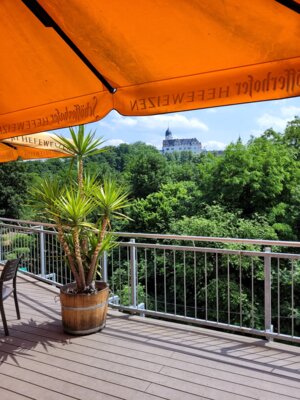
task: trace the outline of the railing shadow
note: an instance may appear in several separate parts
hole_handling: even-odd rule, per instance
[[[145,343],[149,346],[158,349],[172,351],[176,353],[188,356],[196,356],[205,361],[221,362],[224,365],[232,366],[236,365],[242,371],[251,370],[268,374],[283,376],[287,379],[292,380],[299,381],[300,372],[300,368],[294,368],[299,365],[300,353],[300,348],[291,346],[289,350],[285,344],[280,348],[280,343],[273,344],[260,338],[245,342],[240,335],[226,334],[222,337],[222,333],[207,329],[199,331],[199,333],[194,330],[185,329],[178,326],[167,326],[163,323],[159,323],[157,320],[152,322],[150,318],[140,320],[135,317],[133,322],[135,325],[134,333],[129,331],[128,327],[131,317],[127,314],[123,317],[110,315],[111,319],[119,322],[110,326],[105,329],[104,334],[120,338],[122,337],[131,342],[136,343]],[[165,331],[157,334],[144,332],[144,327]],[[184,332],[187,337],[181,337]],[[140,333],[137,326],[141,327]],[[230,339],[227,335],[231,335]]]

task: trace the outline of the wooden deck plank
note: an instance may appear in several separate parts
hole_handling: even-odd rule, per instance
[[[171,367],[164,367],[160,372],[161,374],[165,374],[174,378],[180,381],[184,380],[188,386],[188,384],[198,384],[210,390],[214,389],[220,391],[219,398],[226,399],[232,399],[246,394],[251,398],[262,398],[265,400],[281,400],[283,396],[289,396],[295,399],[299,398],[299,389],[291,388],[288,386],[283,386],[273,382],[268,384],[265,381],[261,382],[256,379],[250,379],[246,377],[241,377],[235,374],[229,373],[217,374],[213,374],[211,370],[206,371],[203,369],[200,374],[199,370],[192,372],[185,371]]]
[[[69,369],[72,368],[71,361],[77,362],[80,364],[88,365],[92,363],[97,367],[114,371],[120,374],[124,374],[124,366],[126,369],[126,375],[133,377],[139,375],[140,379],[151,380],[157,383],[160,382],[157,376],[155,376],[147,371],[143,370],[143,363],[139,365],[140,369],[126,367],[126,361],[126,359],[123,360],[123,364],[118,365],[116,362],[108,362],[108,365],[102,366],[100,362],[95,362],[95,358],[87,357],[84,358],[82,354],[80,354],[80,350],[76,353],[64,351],[62,346],[59,353],[59,357],[63,357],[62,365],[66,366],[70,364]],[[231,372],[229,373],[223,372],[223,377],[221,371],[217,371],[214,377],[215,379],[211,384],[215,387],[220,387],[220,389],[224,388],[224,383],[228,381],[230,385],[235,386],[237,383],[245,387],[240,390],[243,392],[246,386],[246,388],[252,384],[255,388],[257,385],[263,389],[263,385],[259,384],[263,377],[261,375],[259,383],[245,375],[243,376],[235,375]],[[279,385],[271,381],[273,389],[267,389],[275,394],[275,398],[277,392],[283,394],[288,394],[292,397],[294,394],[289,386],[283,387],[283,382]],[[175,371],[170,375],[170,369],[164,369],[159,373],[173,376],[174,373],[176,378],[186,372],[187,365],[180,365],[180,368],[176,371],[174,361],[168,363],[173,366],[172,371]],[[215,370],[206,366],[201,369],[203,370],[198,369],[197,372],[206,385],[208,379]],[[55,356],[56,349],[49,348],[47,351],[44,350],[46,358],[41,360],[39,355],[39,361],[46,362],[47,357],[49,357],[48,362],[50,362],[50,354],[54,353]],[[75,366],[80,371],[83,365]],[[55,358],[54,362],[56,366],[58,362]],[[170,385],[174,386],[174,382],[169,382]],[[43,346],[40,346],[40,351],[43,351]],[[85,373],[87,373],[86,367],[84,367]],[[122,376],[120,376],[120,383],[122,380]],[[26,354],[31,354],[33,353],[27,352]],[[35,352],[39,349],[35,348]],[[195,380],[193,376],[192,382]],[[299,389],[297,388],[297,394]]]
[[[5,307],[10,333],[9,337],[0,336],[0,397],[4,399],[18,398],[43,399],[128,399],[132,400],[177,399],[192,400],[196,399],[227,400],[250,399],[277,400],[298,399],[300,387],[300,348],[276,343],[269,343],[263,340],[168,322],[128,315],[110,310],[106,328],[100,333],[79,337],[63,334],[60,318],[60,303],[54,301],[58,293],[58,289],[30,279],[20,277],[17,282],[22,320],[17,321],[12,298],[5,301]],[[4,334],[0,323],[0,335]]]
[[[187,373],[186,371],[168,367],[163,368],[159,374],[155,374],[140,370],[126,367],[126,370],[122,365],[117,368],[117,364],[113,362],[103,365],[97,359],[98,363],[93,360],[93,367],[90,366],[91,360],[86,360],[85,364],[80,357],[74,360],[70,354],[63,356],[60,351],[60,356],[51,356],[48,351],[35,357],[34,351],[28,351],[22,354],[22,358],[28,356],[31,361],[34,357],[39,362],[45,364],[49,364],[58,368],[62,371],[65,370],[81,373],[85,376],[93,377],[97,376],[97,368],[101,368],[101,378],[125,386],[129,385],[138,389],[143,390],[143,386],[131,381],[134,377],[139,376],[139,383],[142,380],[176,388],[182,390],[182,382],[187,382],[188,388],[184,391],[188,392],[191,390],[198,392],[200,388],[193,387],[195,382],[206,387],[218,388],[220,391],[219,395],[224,399],[233,397],[232,393],[236,392],[237,394],[242,395],[246,390],[256,396],[260,394],[259,390],[251,388],[251,380],[247,382],[246,378],[242,381],[238,382],[229,374],[222,377],[216,375],[215,378],[211,378],[208,371],[204,369],[200,372],[194,373]],[[287,394],[293,396],[292,390],[288,387],[282,388],[282,386],[277,384],[273,385],[264,394],[264,399],[281,399],[281,395]],[[0,348],[9,354],[11,345],[6,345],[6,348]],[[162,374],[172,379],[162,379]],[[112,371],[117,373],[113,376]],[[282,394],[278,397],[277,392]],[[149,385],[144,385],[144,389]]]
[[[243,357],[226,350],[220,352],[219,350],[215,352],[202,346],[186,346],[167,341],[163,339],[153,339],[149,336],[148,338],[142,337],[138,337],[138,334],[132,335],[128,331],[120,332],[108,327],[107,331],[111,337],[114,336],[119,338],[124,337],[129,340],[135,337],[135,341],[138,341],[138,345],[130,340],[128,346],[138,349],[140,348],[140,342],[146,342],[149,347],[148,351],[151,355],[151,349],[150,345],[156,346],[161,348],[161,353],[163,356],[167,356],[173,348],[175,354],[179,354],[179,359],[183,353],[183,357],[190,354],[204,357],[209,359],[213,359],[223,361],[227,364],[231,362],[238,365],[248,367],[252,366],[258,369],[268,371],[278,366],[272,364],[273,359],[267,360],[270,362],[264,362],[264,360],[261,356],[258,360],[250,360],[254,357],[248,357],[248,353]],[[254,354],[257,350],[260,354],[263,350],[261,346],[257,346],[253,348]],[[167,347],[168,354],[163,353]],[[286,360],[286,354],[282,355]]]
[[[43,339],[39,341],[40,336],[37,337],[31,334],[27,334],[24,332],[12,332],[12,335],[20,340],[19,344],[24,349],[32,347],[37,351],[43,351],[46,347],[48,354],[57,354],[55,353],[63,354],[67,352],[65,356],[75,360],[79,358],[82,360],[87,360],[88,363],[93,362],[96,360],[107,360],[114,363],[122,365],[123,367],[129,366],[147,371],[159,371],[161,368],[161,364],[155,363],[153,358],[149,361],[129,356],[128,354],[120,355],[116,347],[114,354],[103,346],[103,350],[99,350],[90,346],[86,347],[83,345],[77,345],[73,342],[67,343],[54,343],[52,339],[51,340]]]
[[[113,384],[107,380],[105,371],[98,372],[96,377],[92,378],[86,375],[83,368],[82,374],[73,372],[66,369],[57,368],[47,364],[42,364],[36,361],[26,359],[25,357],[18,357],[18,367],[10,359],[6,360],[3,366],[5,372],[20,380],[26,381],[47,389],[55,388],[55,390],[68,396],[84,400],[85,398],[96,399],[101,398],[102,395],[119,398],[130,399],[134,397],[138,392],[133,386],[130,381],[131,387],[122,386],[122,379],[120,376],[120,384]],[[147,388],[148,384],[145,384],[141,391],[142,393]]]
[[[9,390],[16,393],[16,395],[25,396],[23,397],[32,399],[41,400],[39,399],[48,400],[55,400],[53,399],[62,400],[71,400],[72,397],[68,396],[55,390],[57,388],[51,388],[50,390],[40,385],[37,385],[31,382],[28,382],[22,378],[17,378],[13,376],[11,370],[8,370],[6,374],[1,373],[2,369],[1,368],[0,375],[0,392],[1,398],[5,399],[4,394]],[[73,399],[78,399],[74,396]],[[114,398],[110,400],[115,400]]]
[[[3,388],[1,390],[1,398],[4,400],[17,400],[32,399],[32,397],[25,396],[22,392],[22,394],[19,394],[15,391],[7,390]]]

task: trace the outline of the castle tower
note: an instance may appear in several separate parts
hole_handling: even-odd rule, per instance
[[[173,133],[169,130],[169,126],[165,133],[165,138],[166,140],[170,140],[173,139],[172,134]]]

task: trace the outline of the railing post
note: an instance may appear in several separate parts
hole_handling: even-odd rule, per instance
[[[264,257],[264,308],[265,328],[265,332],[268,333],[273,332],[272,320],[271,299],[271,248],[266,246],[264,250],[266,254]],[[269,336],[265,336],[268,340],[272,340]]]
[[[136,247],[134,246],[130,246],[130,262],[131,282],[131,305],[133,308],[137,308],[137,298],[136,291],[137,293],[136,282]],[[135,239],[130,239],[130,243],[135,243]]]
[[[107,261],[107,251],[105,251],[104,250],[103,255],[102,261],[103,259],[102,268],[102,280],[105,282],[109,281],[108,280],[108,273],[107,266],[108,268]]]
[[[46,269],[45,250],[45,240],[44,227],[42,226],[40,226],[39,236],[40,240],[40,251],[41,269],[41,275],[44,279],[46,276]]]

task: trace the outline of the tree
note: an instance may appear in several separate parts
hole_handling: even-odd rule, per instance
[[[199,201],[200,194],[194,182],[186,182],[170,183],[162,185],[160,191],[150,194],[144,199],[137,199],[131,208],[130,215],[133,221],[128,224],[127,229],[132,231],[143,232],[152,232],[167,233],[172,222],[182,218],[184,216],[190,216],[195,214],[197,210],[197,205]]]
[[[268,222],[266,218],[262,216],[256,215],[251,219],[243,218],[238,212],[230,212],[220,205],[217,204],[213,205],[207,205],[203,207],[201,215],[197,216],[185,217],[180,220],[174,221],[171,225],[171,231],[173,234],[199,236],[224,237],[242,238],[265,239],[275,240],[278,239],[276,232],[272,226]]]
[[[203,155],[195,154],[189,151],[185,151],[181,152],[176,152],[163,155],[166,157],[168,166],[169,174],[171,181],[175,182],[182,181],[195,181],[195,182],[199,180],[199,170],[196,166],[201,162]]]
[[[300,118],[297,116],[295,116],[294,120],[291,121],[287,123],[287,126],[284,132],[283,138],[282,138],[284,143],[291,147],[295,149],[297,154],[297,159],[300,159]]]
[[[136,151],[131,156],[131,158],[127,165],[126,170],[130,184],[132,196],[136,198],[144,198],[150,194],[158,191],[163,183],[166,183],[167,179],[167,163],[165,158],[158,150],[151,146],[144,145],[136,146]]]
[[[255,213],[268,214],[278,203],[282,202],[289,203],[292,189],[300,184],[300,166],[296,159],[294,150],[288,147],[284,144],[264,136],[257,138],[253,138],[246,146],[240,141],[234,144],[230,144],[225,151],[223,156],[218,158],[210,167],[210,173],[203,174],[202,189],[204,196],[204,200],[208,203],[215,201],[221,204],[231,210],[241,210],[243,215],[250,217]],[[199,167],[205,170],[205,166]]]
[[[0,214],[2,217],[13,218],[17,219],[22,217],[24,210],[23,206],[27,193],[28,186],[30,181],[26,173],[26,164],[22,162],[17,161],[5,164],[0,164]]]

